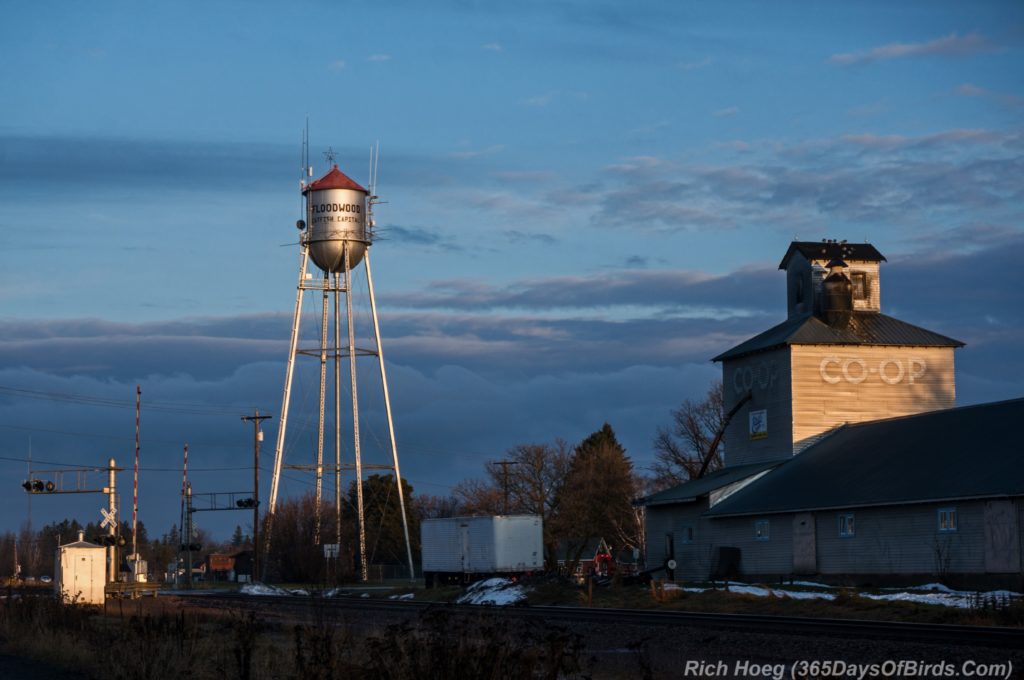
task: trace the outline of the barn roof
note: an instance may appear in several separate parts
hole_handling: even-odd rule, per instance
[[[710,473],[699,479],[690,481],[637,500],[635,504],[644,506],[692,502],[703,496],[723,487],[750,477],[780,464],[780,461],[765,462],[722,468],[714,472]]]
[[[794,241],[790,245],[780,264],[778,269],[787,269],[790,260],[795,253],[800,252],[807,260],[831,260],[835,259],[878,262],[887,260],[873,245],[865,243],[860,244],[822,241],[816,242],[806,242]]]
[[[962,347],[965,343],[910,324],[878,312],[868,311],[854,311],[847,328],[835,328],[813,315],[809,315],[791,318],[715,357],[712,361],[722,361],[787,345],[815,344],[838,345],[926,346],[931,347]]]
[[[1024,398],[844,426],[713,507],[707,514],[716,517],[821,510],[1015,496],[1024,496],[1024,461],[1022,455],[1020,423],[1024,421]]]

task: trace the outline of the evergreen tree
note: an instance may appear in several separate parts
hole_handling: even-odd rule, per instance
[[[605,423],[601,429],[593,433],[575,447],[564,482],[556,499],[557,513],[553,521],[554,534],[563,541],[570,568],[574,568],[587,548],[603,538],[615,549],[640,547],[642,529],[632,504],[637,488],[632,464],[609,424]]]
[[[365,524],[368,563],[406,565],[408,561],[398,495],[394,475],[374,475],[365,479],[363,483]],[[406,501],[409,536],[414,560],[418,559],[420,548],[419,542],[420,534],[418,516],[411,512],[413,488],[403,478],[402,482],[403,494]],[[355,526],[357,521],[357,495],[355,481],[350,486],[345,514],[351,525]],[[358,544],[354,548],[358,556]]]
[[[245,537],[240,526],[241,525],[236,525],[234,532],[230,541],[231,546],[235,548],[241,547],[245,542]]]

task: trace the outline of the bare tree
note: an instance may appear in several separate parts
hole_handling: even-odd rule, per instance
[[[500,488],[503,498],[507,491],[510,511],[541,516],[543,525],[545,557],[548,568],[554,568],[557,562],[556,547],[557,542],[553,530],[552,521],[557,510],[559,494],[570,466],[571,448],[567,443],[559,439],[553,445],[543,444],[525,444],[516,446],[506,452],[505,458],[514,464],[503,467],[494,462],[489,462],[487,468],[493,484]]]
[[[672,411],[672,425],[667,428],[659,428],[653,444],[655,449],[655,462],[653,466],[656,487],[664,489],[694,479],[723,466],[724,447],[719,444],[713,452],[709,450],[725,422],[723,385],[721,381],[715,381],[702,401],[685,400],[679,409]]]
[[[555,547],[557,542],[553,529],[553,520],[558,508],[559,492],[566,478],[572,455],[572,448],[563,440],[557,440],[552,444],[519,444],[506,451],[502,461],[487,461],[485,468],[488,477],[484,480],[470,478],[453,486],[453,494],[464,514],[502,515],[506,510],[510,513],[539,515],[542,519],[544,534],[545,558],[550,568],[554,568],[557,559]]]
[[[426,519],[444,518],[455,517],[466,513],[462,503],[455,495],[443,496],[436,496],[428,494],[419,494],[412,499],[411,511],[421,520]]]
[[[502,491],[491,480],[467,479],[456,484],[452,489],[452,494],[457,500],[464,514],[471,515],[491,515],[500,514],[502,510]]]

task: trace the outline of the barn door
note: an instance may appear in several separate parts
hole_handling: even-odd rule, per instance
[[[984,516],[984,549],[985,569],[986,573],[1014,573],[1021,570],[1020,544],[1017,517],[1012,500],[986,501]]]
[[[797,574],[812,574],[817,572],[815,521],[812,513],[800,513],[793,516],[792,546],[793,552],[793,572]]]

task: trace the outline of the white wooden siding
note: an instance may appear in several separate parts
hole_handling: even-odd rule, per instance
[[[792,443],[794,451],[800,451],[808,440],[839,425],[900,416],[955,407],[955,384],[952,347],[795,345],[790,348],[792,384]]]

